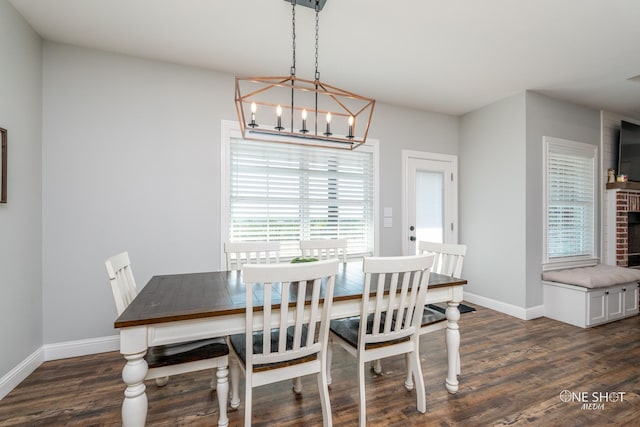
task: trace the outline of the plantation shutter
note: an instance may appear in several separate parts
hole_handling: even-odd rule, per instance
[[[229,234],[230,241],[281,241],[281,258],[292,258],[300,255],[299,240],[341,238],[348,239],[348,255],[353,257],[373,254],[374,230],[374,177],[373,156],[372,152],[339,150],[269,142],[254,141],[230,138],[230,170],[229,193],[230,197]]]
[[[552,143],[548,144],[547,159],[547,256],[549,261],[560,260],[569,257],[595,257],[595,211],[596,207],[595,196],[595,146],[577,143],[572,144]]]

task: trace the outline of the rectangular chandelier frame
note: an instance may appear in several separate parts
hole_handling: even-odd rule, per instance
[[[272,141],[352,150],[366,142],[375,103],[374,99],[364,97],[317,80],[307,80],[292,75],[269,77],[236,77],[235,90],[235,103],[243,137],[247,139]]]

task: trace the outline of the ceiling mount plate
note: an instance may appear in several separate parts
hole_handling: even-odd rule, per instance
[[[295,0],[296,5],[307,7],[315,10],[316,4],[316,0]],[[318,0],[318,4],[319,10],[320,12],[322,10],[327,0]],[[292,0],[283,0],[290,4]]]

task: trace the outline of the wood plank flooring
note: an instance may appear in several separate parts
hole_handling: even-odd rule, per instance
[[[421,342],[422,363],[427,395],[427,413],[421,414],[415,410],[415,392],[407,392],[403,386],[405,367],[403,356],[383,361],[384,374],[378,377],[369,371],[367,377],[367,410],[369,426],[504,426],[530,425],[551,426],[631,426],[640,423],[640,316],[585,330],[545,318],[523,321],[476,305],[477,312],[462,315],[460,323],[462,335],[461,351],[462,373],[459,392],[453,396],[445,390],[446,360],[443,330],[424,336]],[[115,426],[121,424],[120,411],[124,388],[120,372],[125,362],[117,352],[46,362],[0,402],[0,426]],[[152,380],[146,383],[149,405],[147,426],[211,426],[217,423],[217,404],[215,391],[209,389],[209,373],[194,373],[171,378],[167,386],[158,389]],[[254,426],[313,426],[322,424],[315,376],[303,379],[305,389],[300,397],[292,393],[290,381],[254,389]],[[334,426],[357,425],[358,399],[355,360],[337,346],[334,352],[333,383],[330,392]],[[583,402],[563,402],[559,396],[564,389],[576,394],[587,392],[590,401],[595,393],[602,394],[596,409],[583,409]],[[231,426],[243,425],[244,401],[238,410],[229,413]],[[622,400],[605,402],[604,396],[614,399],[612,392],[624,392]]]

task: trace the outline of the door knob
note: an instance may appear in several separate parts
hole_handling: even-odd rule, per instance
[[[413,225],[409,227],[410,231],[414,231],[415,229],[415,228]]]
[[[416,241],[416,237],[414,236],[410,236],[409,239],[411,241]]]

